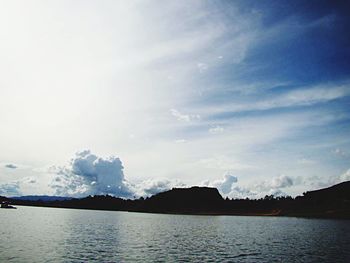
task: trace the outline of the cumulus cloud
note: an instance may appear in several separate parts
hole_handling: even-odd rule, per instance
[[[293,178],[290,177],[285,175],[282,175],[275,177],[270,180],[266,180],[256,184],[256,188],[261,190],[262,191],[266,192],[266,191],[270,192],[274,190],[276,190],[280,188],[285,188],[293,186],[294,183]]]
[[[307,183],[315,189],[329,187],[343,182],[350,181],[350,169],[347,170],[339,175],[327,177],[327,178],[319,176],[314,176],[307,178]]]
[[[350,181],[350,169],[348,169],[345,173],[341,174],[339,180],[341,182]]]
[[[344,182],[350,181],[350,169],[347,170],[343,172],[343,173],[326,177],[317,175],[306,178],[304,184],[307,184],[312,188],[308,190],[313,190],[328,187]]]
[[[200,119],[200,115],[196,114],[184,114],[175,109],[170,109],[170,111],[171,115],[175,117],[178,121],[189,122]]]
[[[264,180],[256,183],[250,188],[254,189],[250,191],[250,197],[253,194],[254,197],[261,198],[267,195],[280,196],[286,196],[288,195],[286,191],[290,188],[296,185],[301,183],[301,178],[297,177],[291,177],[283,174],[276,177],[274,177],[269,180]]]
[[[103,158],[97,157],[88,150],[77,153],[76,155],[71,161],[70,167],[54,167],[55,175],[51,184],[51,187],[55,190],[57,195],[69,195],[78,196],[92,194],[90,195],[103,194],[110,194],[125,198],[132,197],[134,192],[130,183],[125,179],[123,170],[124,168],[120,159],[116,157]]]
[[[208,180],[204,181],[199,185],[205,186],[214,187],[218,189],[221,194],[225,197],[233,198],[237,199],[252,198],[256,198],[262,196],[252,189],[248,187],[243,186],[239,186],[237,185],[238,181],[237,177],[228,173],[225,173],[222,179],[211,182]]]
[[[280,175],[280,176],[273,178],[270,185],[272,189],[273,187],[274,189],[278,188],[284,188],[289,187],[293,185],[293,179],[291,177],[284,175]]]
[[[289,176],[284,175],[280,175],[269,180],[265,180],[261,182],[256,183],[253,187],[259,194],[260,197],[264,197],[262,196],[266,195],[283,196],[288,195],[281,189],[286,189],[291,187],[295,185],[295,179]]]
[[[107,194],[125,198],[130,198],[153,195],[160,192],[168,190],[174,187],[185,187],[183,183],[166,179],[150,179],[134,184],[126,180],[123,170],[124,168],[121,161],[118,157],[101,158],[92,153],[89,150],[78,152],[67,167],[51,167],[50,169],[54,176],[50,185],[53,190],[54,188],[55,195],[66,196],[75,196],[80,197],[90,195],[103,195]]]
[[[221,180],[217,180],[212,183],[211,185],[215,187],[222,193],[226,195],[230,193],[232,190],[233,185],[238,182],[238,181],[237,177],[230,174],[226,173]]]
[[[21,194],[19,189],[20,187],[19,182],[12,182],[8,183],[0,184],[0,195],[5,196],[19,196]]]
[[[295,185],[298,180],[294,178],[284,175],[279,176],[275,177],[270,180],[266,180],[262,181],[246,186],[231,185],[231,189],[227,194],[228,197],[235,198],[246,198],[246,197],[255,199],[258,198],[262,198],[267,195],[280,196],[285,196],[288,194],[284,190],[289,188]]]
[[[280,189],[271,189],[268,193],[268,195],[272,195],[276,197],[288,196],[287,195],[287,193],[286,193]]]
[[[185,187],[185,184],[182,183],[177,181],[171,181],[167,179],[161,179],[157,180],[146,180],[142,182],[137,186],[138,190],[137,192],[137,196],[150,196],[158,193],[161,192],[169,190],[175,187]]]
[[[14,169],[18,168],[17,167],[16,165],[12,164],[7,164],[6,163],[5,168]]]
[[[228,197],[233,198],[239,199],[246,198],[255,198],[259,195],[257,193],[248,188],[239,186],[235,186],[233,187],[232,187],[231,191],[228,195]]]

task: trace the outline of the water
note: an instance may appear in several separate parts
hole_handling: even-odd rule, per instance
[[[186,262],[190,261],[197,262],[350,262],[350,221],[342,220],[328,220],[270,217],[213,216],[166,215],[104,211],[96,211],[30,207],[18,207],[18,210],[0,209],[0,262]]]

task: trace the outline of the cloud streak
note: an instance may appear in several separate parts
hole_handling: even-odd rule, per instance
[[[183,114],[178,111],[179,110],[174,109],[170,109],[170,111],[171,115],[177,119],[179,121],[187,122],[191,122],[196,120],[200,120],[200,115],[196,114]]]
[[[251,97],[255,101],[243,103],[239,102],[233,104],[231,103],[227,103],[223,106],[217,106],[204,110],[205,112],[218,114],[219,113],[229,112],[234,113],[256,111],[264,111],[276,109],[291,108],[307,106],[328,102],[345,97],[350,96],[350,83],[345,84],[310,87],[301,87],[288,91],[286,91],[281,94],[272,94],[267,97],[262,95],[261,98]]]

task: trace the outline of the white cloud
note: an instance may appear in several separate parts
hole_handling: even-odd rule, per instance
[[[210,108],[208,112],[234,112],[257,111],[261,111],[279,108],[297,107],[304,106],[309,106],[338,99],[350,95],[350,86],[349,82],[344,84],[340,84],[324,85],[308,87],[300,87],[291,91],[285,92],[279,95],[274,95],[270,97],[266,98],[262,97],[257,100],[254,97],[254,101],[231,103],[221,106],[216,105],[215,107]]]
[[[170,109],[171,114],[175,117],[178,121],[189,122],[197,120],[200,120],[200,115],[196,114],[183,114],[178,111],[179,110],[174,109]]]
[[[228,197],[236,199],[243,199],[247,198],[254,199],[260,196],[257,193],[246,187],[237,186],[233,186],[235,187],[232,187],[231,191],[228,195]]]
[[[287,188],[293,186],[293,178],[290,177],[285,175],[280,175],[269,180],[265,180],[260,183],[257,183],[256,186],[257,188],[263,190],[261,191],[266,191],[275,190],[281,188]]]
[[[6,183],[0,184],[0,195],[3,196],[8,196],[8,197],[12,196],[16,196],[20,195],[20,189],[19,182],[9,182],[11,183]]]
[[[229,194],[232,190],[233,185],[238,181],[237,177],[232,175],[228,173],[226,173],[221,180],[217,180],[211,183],[210,185],[217,188],[221,193],[225,195]]]
[[[44,182],[39,182],[37,177],[35,176],[25,176],[18,179],[15,179],[11,181],[9,181],[5,183],[0,183],[0,195],[11,196],[17,196],[31,194],[31,195],[36,194],[50,194],[50,192],[44,191],[43,193],[42,184]],[[24,169],[24,174],[25,174],[30,171]]]
[[[211,182],[207,180],[201,184],[207,186],[216,187],[224,197],[226,196],[230,198],[253,198],[251,199],[261,198],[267,195],[283,196],[287,195],[283,190],[291,187],[295,185],[294,179],[288,176],[282,175],[275,177],[270,180],[262,180],[245,185],[238,185],[238,178],[228,173],[226,173],[223,178],[219,180],[215,180]]]
[[[224,130],[224,128],[220,126],[216,126],[214,127],[213,127],[209,129],[209,133],[215,134],[222,133]]]
[[[281,175],[268,180],[263,180],[259,182],[253,183],[251,187],[252,187],[257,194],[256,195],[260,197],[264,197],[266,195],[273,195],[277,196],[286,195],[286,193],[281,189],[286,189],[291,187],[295,185],[294,178],[285,175]]]
[[[57,195],[75,195],[79,196],[91,194],[93,195],[100,194],[112,194],[121,197],[132,197],[133,195],[132,185],[125,180],[123,170],[124,168],[119,158],[115,157],[110,157],[106,159],[100,158],[90,152],[88,150],[77,153],[76,156],[72,159],[70,167],[56,168],[56,176],[50,186],[55,190]]]
[[[289,187],[293,185],[293,179],[291,177],[284,175],[280,175],[280,176],[273,178],[270,185],[273,188],[284,188]]]
[[[49,186],[55,190],[55,195],[66,196],[73,196],[100,195],[108,194],[124,198],[131,198],[143,196],[149,196],[164,191],[168,190],[174,187],[184,187],[183,183],[166,179],[147,179],[134,184],[128,181],[124,175],[124,168],[120,159],[116,157],[102,158],[93,154],[88,150],[77,153],[71,161],[70,165],[66,167],[52,167],[51,172],[55,174]]]
[[[200,185],[206,186],[213,187],[217,188],[223,197],[227,197],[236,199],[247,198],[255,198],[263,196],[264,195],[259,192],[254,191],[252,187],[242,186],[237,185],[238,183],[238,177],[234,176],[229,173],[225,173],[222,179],[211,181],[207,180],[201,183]]]
[[[349,168],[346,172],[340,175],[339,182],[341,182],[350,181],[350,170]]]
[[[306,179],[307,184],[308,182],[309,189],[306,190],[312,190],[329,187],[343,182],[350,181],[350,169],[349,169],[344,172],[340,174],[333,176],[326,176],[328,177],[322,176],[313,176]],[[310,185],[312,188],[310,189]]]
[[[289,195],[280,189],[272,189],[266,194],[268,195],[272,195],[276,197],[286,196]]]
[[[162,192],[169,190],[175,187],[185,187],[186,185],[182,183],[177,181],[173,181],[166,179],[149,179],[144,181],[137,185],[137,196],[149,196]]]

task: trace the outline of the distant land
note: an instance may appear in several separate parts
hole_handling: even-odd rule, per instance
[[[34,201],[55,201],[70,200],[74,198],[70,197],[56,196],[40,195],[25,195],[27,196],[22,196],[12,197],[11,199],[21,200]]]
[[[64,208],[103,210],[156,213],[179,214],[210,215],[240,215],[263,216],[287,216],[302,217],[329,218],[350,219],[350,180],[327,188],[307,192],[295,198],[289,197],[282,197],[266,196],[260,199],[224,199],[216,188],[194,186],[189,188],[174,188],[171,190],[159,193],[147,198],[141,198],[133,200],[127,200],[120,198],[107,195],[90,196],[83,198],[74,198],[51,196],[27,196],[11,198],[4,197],[0,197],[0,201],[8,201],[15,205],[36,206]]]

